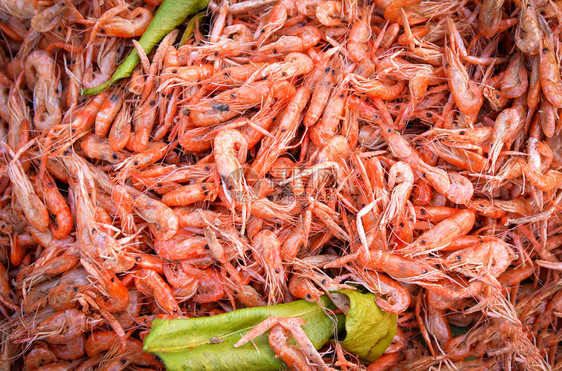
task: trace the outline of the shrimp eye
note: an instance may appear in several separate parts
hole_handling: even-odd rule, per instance
[[[406,225],[402,222],[400,222],[400,226],[403,227]]]
[[[457,260],[461,260],[462,256],[461,258],[461,255],[457,255],[457,258],[456,256]]]
[[[207,244],[206,246],[205,244],[204,249],[210,249],[210,248]]]
[[[313,297],[309,294],[307,294],[306,297],[310,299],[311,298]]]
[[[389,134],[390,133],[393,131],[390,129],[387,130]]]
[[[237,292],[239,291],[235,290],[232,292],[236,295],[239,293]]]
[[[425,239],[424,241],[423,239],[421,242],[422,245],[425,245],[426,243]]]
[[[96,233],[96,230],[94,229],[92,229],[91,233],[94,234]]]
[[[340,98],[343,98],[344,96],[344,94],[340,94]]]
[[[322,284],[326,284],[327,282],[326,278],[325,280],[324,278],[321,282]]]
[[[325,70],[325,72],[330,72],[330,67],[327,67]]]
[[[276,274],[280,273],[280,270],[279,269],[275,269],[275,273],[278,273]]]
[[[170,71],[174,74],[178,73],[178,71],[174,69],[175,70]]]
[[[549,51],[549,49],[547,48],[543,48],[543,52],[545,52],[545,53]]]
[[[126,359],[121,359],[120,362],[124,365],[126,363]]]
[[[266,32],[265,31],[265,29],[263,29],[259,32],[262,33]]]
[[[422,175],[425,179],[426,176],[426,173],[424,173],[426,172],[422,173]]]
[[[462,131],[458,133],[461,135],[465,135],[466,134],[465,131]]]
[[[116,160],[118,157],[115,153],[114,155],[113,153],[112,158]]]
[[[231,96],[232,98],[236,98],[236,94],[232,93]]]
[[[208,191],[206,191],[205,190],[204,195],[208,195]]]
[[[217,56],[220,54],[217,52],[215,52],[214,55]]]
[[[209,168],[211,167],[207,166],[206,165],[205,170],[209,171],[211,169]]]
[[[141,259],[140,255],[139,257],[138,255],[136,258],[135,256],[135,261],[139,262]]]
[[[156,102],[153,100],[148,104],[151,106],[155,105]]]
[[[139,165],[138,161],[135,161],[134,164],[134,166],[138,166]]]
[[[62,29],[62,26],[60,26],[56,29],[59,31],[63,30]]]
[[[112,277],[110,280],[112,283],[115,282],[115,279]]]
[[[449,63],[446,63],[445,67],[446,65],[446,68],[449,68],[450,67]]]
[[[425,209],[421,209],[421,214],[423,215],[427,214],[426,213]]]
[[[202,190],[206,190],[206,187],[204,186],[202,186]]]
[[[273,51],[276,55],[278,51],[277,50],[277,49],[274,49]]]
[[[287,130],[285,129],[281,129],[281,132],[285,132]]]
[[[433,117],[432,116],[432,114],[428,112],[427,114],[426,112],[426,116],[429,118]]]

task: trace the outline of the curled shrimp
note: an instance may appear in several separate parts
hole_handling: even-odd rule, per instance
[[[51,56],[45,51],[38,50],[31,53],[26,60],[26,77],[29,83],[34,85],[34,91],[33,100],[35,109],[34,124],[37,129],[46,132],[61,122],[62,116],[60,102],[60,89],[59,82],[55,68],[55,62]]]
[[[64,344],[77,338],[82,335],[86,328],[86,317],[83,313],[76,309],[68,309],[64,311],[58,312],[46,319],[38,323],[36,330],[48,343],[55,344]]]
[[[322,25],[330,27],[335,27],[341,25],[342,7],[342,3],[339,1],[323,1],[316,6],[316,13],[315,11],[316,18]]]
[[[131,11],[124,17],[117,15],[124,10],[118,12],[110,18],[104,17],[102,21],[96,23],[95,29],[107,36],[123,38],[131,38],[141,36],[147,29],[152,19],[152,14],[148,9],[141,7],[137,7]],[[121,7],[117,7],[117,11],[121,9]]]

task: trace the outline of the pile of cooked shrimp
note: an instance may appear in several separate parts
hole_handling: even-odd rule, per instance
[[[392,344],[376,362],[366,365],[334,343],[327,343],[312,360],[294,345],[275,344],[285,364],[301,369],[458,370],[545,370],[562,368],[562,353],[558,348],[562,310],[562,137],[562,83],[560,71],[562,4],[558,1],[536,0],[354,0],[262,0],[210,2],[205,16],[192,21],[194,33],[182,35],[188,21],[167,35],[148,55],[136,41],[146,30],[161,1],[0,0],[0,329],[0,368],[34,370],[163,369],[161,361],[141,349],[154,318],[191,318],[302,299],[313,302],[332,290],[347,288],[371,291],[381,309],[398,314],[398,331]],[[80,91],[106,82],[131,49],[140,53],[140,63],[131,76],[96,96],[81,96]]]

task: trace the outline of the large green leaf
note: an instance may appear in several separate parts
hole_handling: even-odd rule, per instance
[[[349,352],[356,355],[362,360],[368,362],[374,362],[386,349],[392,341],[395,335],[397,327],[397,315],[392,313],[388,313],[381,310],[374,302],[375,296],[372,294],[363,294],[357,291],[347,290],[337,291],[344,294],[350,299],[350,307],[345,319],[346,338],[340,344]]]
[[[239,348],[232,347],[245,333],[269,317],[301,317],[307,322],[302,328],[318,350],[332,338],[344,333],[344,326],[346,336],[342,343],[343,347],[366,361],[372,361],[382,354],[393,338],[396,330],[396,315],[384,312],[374,304],[374,295],[361,293],[349,290],[342,290],[338,292],[350,297],[350,305],[347,316],[327,314],[336,308],[326,296],[322,297],[322,306],[301,300],[290,303],[264,307],[247,308],[215,316],[189,319],[165,320],[155,320],[151,331],[144,341],[144,351],[155,353],[165,362],[167,370],[278,370],[287,368],[283,362],[277,358],[268,343],[267,333]]]
[[[307,321],[303,328],[317,350],[339,330],[343,329],[343,315],[330,316],[317,304],[300,300],[290,303],[264,307],[247,308],[215,316],[190,319],[164,320],[155,320],[151,331],[144,341],[144,351],[155,353],[163,360],[168,370],[277,370],[285,368],[284,363],[275,357],[273,350],[269,346],[266,334],[239,348],[232,347],[240,337],[255,326],[271,316],[284,317],[299,317]],[[327,308],[335,309],[325,297],[323,301]]]

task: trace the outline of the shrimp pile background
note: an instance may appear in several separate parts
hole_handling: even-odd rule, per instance
[[[156,10],[158,1],[0,0],[0,170],[0,257],[1,369],[51,370],[130,369],[163,369],[163,363],[141,349],[153,319],[210,316],[236,309],[298,300],[316,301],[323,293],[340,288],[363,288],[377,295],[376,303],[386,311],[398,313],[398,331],[393,343],[378,361],[367,366],[332,342],[320,350],[324,363],[310,359],[307,367],[354,369],[549,370],[562,368],[561,336],[562,180],[562,85],[560,63],[562,4],[546,0],[420,1],[336,1],[256,0],[208,4],[207,17],[195,22],[194,34],[180,43],[185,25],[167,35],[148,56],[135,40],[144,33]],[[106,82],[123,58],[136,46],[142,60],[131,76],[95,97],[80,96],[80,90]]]

